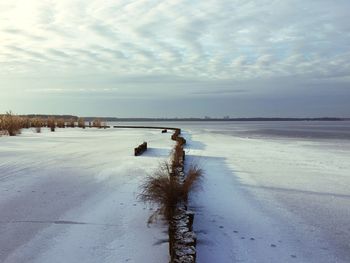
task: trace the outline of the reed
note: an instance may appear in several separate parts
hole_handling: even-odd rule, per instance
[[[75,120],[73,119],[69,119],[68,124],[67,122],[67,127],[69,127],[74,128],[75,126]]]
[[[148,222],[151,223],[158,215],[162,216],[165,220],[170,221],[174,214],[175,209],[180,202],[187,201],[189,193],[195,189],[199,182],[203,174],[202,170],[196,166],[190,167],[185,180],[182,184],[178,179],[178,177],[173,175],[171,166],[167,163],[163,163],[156,171],[153,175],[147,176],[144,182],[141,186],[141,192],[138,196],[138,199],[144,202],[159,206],[158,208],[151,216]]]
[[[101,120],[99,119],[94,119],[92,123],[93,128],[94,127],[101,128],[102,124]]]
[[[84,118],[78,118],[78,127],[81,128],[85,129],[85,127],[86,127]]]
[[[30,128],[31,124],[30,123],[30,118],[26,117],[22,117],[21,120],[21,126],[22,128],[26,128],[26,129]]]
[[[39,118],[34,118],[32,119],[31,120],[31,127],[33,127],[36,133],[41,133],[41,128],[46,126],[46,124],[44,120]]]
[[[16,136],[16,135],[21,133],[21,129],[23,125],[23,121],[24,120],[10,111],[0,117],[0,130],[5,134],[11,136]]]
[[[142,201],[148,203],[157,205],[158,209],[152,215],[149,219],[149,224],[159,215],[163,216],[167,220],[171,220],[175,208],[178,203],[181,199],[183,194],[181,184],[174,178],[172,178],[171,174],[170,165],[166,163],[163,163],[154,174],[147,177],[141,187],[142,190],[138,197]]]
[[[66,127],[65,124],[65,120],[61,118],[57,120],[57,127],[60,128],[65,128]]]
[[[50,128],[51,132],[54,132],[56,127],[56,123],[54,118],[48,118],[47,121],[47,127]]]
[[[201,169],[196,165],[191,165],[186,174],[186,176],[185,180],[182,185],[184,194],[184,198],[186,202],[190,193],[191,192],[195,190],[199,187],[201,180],[203,176],[203,170]]]

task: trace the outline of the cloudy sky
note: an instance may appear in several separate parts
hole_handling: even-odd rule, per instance
[[[18,113],[39,113],[91,115],[129,117],[219,116],[228,115],[235,117],[268,116],[350,116],[350,0],[343,0],[188,0],[54,0],[0,0],[0,112],[11,110]]]

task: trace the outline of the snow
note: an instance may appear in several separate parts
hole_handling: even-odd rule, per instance
[[[152,172],[160,163],[168,158],[173,143],[170,139],[170,134],[162,134],[156,130],[79,129],[59,129],[54,133],[44,130],[40,135],[28,130],[18,137],[1,137],[0,162],[0,240],[0,262],[8,263],[33,262],[168,262],[167,228],[160,223],[147,227],[147,220],[153,211],[142,203],[137,201],[138,188],[145,175]],[[146,140],[150,148],[143,156],[133,157],[133,148]]]
[[[174,143],[170,139],[170,133],[164,134],[157,130],[137,129],[76,129],[65,128],[52,133],[45,129],[39,135],[28,129],[18,137],[0,137],[0,262],[10,263],[79,262],[168,262],[167,227],[160,222],[148,228],[147,219],[152,213],[151,208],[137,201],[138,188],[146,174],[152,172],[160,163],[168,158]],[[195,211],[194,230],[197,235],[197,263],[211,262],[299,262],[348,262],[350,255],[350,143],[346,140],[316,140],[298,138],[260,137],[245,138],[241,135],[233,135],[228,131],[222,134],[219,127],[215,126],[216,133],[203,125],[199,127],[188,125],[184,134],[188,142],[186,146],[186,165],[198,163],[205,173],[201,189],[190,197],[190,209]],[[147,140],[150,149],[141,156],[133,157],[133,148]]]
[[[187,137],[191,137],[188,144],[187,161],[199,164],[205,172],[202,190],[192,195],[191,200],[192,208],[196,214],[194,223],[195,231],[198,235],[197,258],[199,263],[208,262],[347,262],[350,257],[350,187],[350,143],[346,141],[319,141],[288,139],[246,138],[195,130],[189,130]]]

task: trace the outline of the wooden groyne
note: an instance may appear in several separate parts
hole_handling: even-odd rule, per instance
[[[147,151],[147,142],[143,142],[143,143],[138,146],[139,147],[134,148],[134,156],[138,156],[142,154],[146,151]]]
[[[196,262],[196,247],[197,239],[193,229],[194,213],[188,210],[187,198],[182,202],[177,204],[177,205],[174,209],[173,216],[169,222],[169,243],[170,263],[192,263]],[[177,180],[181,184],[185,183],[186,177],[184,170],[185,162],[185,156],[184,145],[186,144],[186,140],[181,135],[181,129],[176,129],[171,139],[177,142],[173,151],[173,156],[171,167],[172,168],[171,175],[173,180]]]
[[[172,208],[172,216],[169,221],[168,231],[169,239],[169,245],[170,263],[196,263],[196,247],[197,239],[193,230],[194,214],[193,212],[188,210],[187,197],[186,200],[182,201]],[[165,130],[170,130],[174,131],[171,137],[172,141],[176,141],[172,154],[171,171],[170,176],[171,180],[175,180],[182,185],[186,181],[185,166],[185,154],[184,147],[186,143],[186,139],[181,136],[181,129],[173,127],[136,126],[121,126],[113,126],[113,128],[123,128],[156,129],[161,130],[161,132],[165,134]],[[135,156],[136,154],[136,148],[135,149]]]
[[[114,125],[113,128],[124,128],[141,129],[149,129],[166,130],[172,130],[174,131],[179,130],[181,134],[181,130],[180,128],[172,127],[167,127],[151,126],[141,126],[119,125]]]

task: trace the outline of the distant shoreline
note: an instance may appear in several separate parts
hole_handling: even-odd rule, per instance
[[[263,117],[241,118],[182,118],[128,118],[106,117],[99,117],[97,116],[93,117],[90,116],[86,117],[82,117],[87,121],[92,121],[97,118],[103,121],[126,122],[170,122],[168,121],[175,122],[187,122],[192,121],[197,122],[201,122],[205,121],[206,122],[211,121],[209,122],[222,121],[228,122],[237,121],[350,121],[350,118],[329,117],[311,118],[271,118]],[[29,114],[27,115],[21,115],[19,116],[32,118],[36,117],[45,118],[49,117],[68,118],[78,118],[78,116],[70,115],[57,115],[35,114]]]

